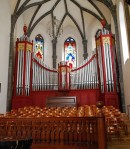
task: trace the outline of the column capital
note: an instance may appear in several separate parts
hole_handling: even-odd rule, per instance
[[[53,38],[55,39],[52,39],[52,44],[56,44],[57,42],[57,38]]]
[[[83,54],[84,59],[86,59],[88,57],[88,53],[87,52]]]
[[[85,39],[82,40],[83,46],[83,53],[84,51],[83,55],[84,59],[86,59],[88,55],[87,50],[87,42],[89,42]]]
[[[56,57],[58,56],[54,55],[52,56],[53,60],[56,60],[58,58]]]

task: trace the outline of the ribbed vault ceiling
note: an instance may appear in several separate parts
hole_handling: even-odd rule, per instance
[[[99,20],[100,21],[103,19],[105,19],[108,25],[110,22],[110,12],[108,8],[103,4],[102,0],[13,0],[12,5],[12,13],[16,15],[18,18],[23,13],[24,23],[27,23],[29,35],[39,23],[44,23],[42,24],[46,27],[47,26],[49,21],[55,16],[61,23],[59,27],[63,24],[63,27],[71,26],[76,27],[79,31],[82,37],[83,37],[83,35],[87,26],[91,25],[91,22],[95,19]],[[107,13],[103,13],[104,9]],[[107,4],[107,0],[104,0],[106,3]]]

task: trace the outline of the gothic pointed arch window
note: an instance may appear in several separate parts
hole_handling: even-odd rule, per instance
[[[77,57],[76,44],[75,40],[71,37],[70,37],[66,39],[64,43],[64,47],[65,59],[66,63],[67,62],[70,67],[70,68],[74,68],[77,67]]]
[[[44,41],[43,37],[39,34],[37,36],[36,34],[35,41],[35,51],[34,52],[36,57],[37,57],[42,60],[43,60],[44,56]]]

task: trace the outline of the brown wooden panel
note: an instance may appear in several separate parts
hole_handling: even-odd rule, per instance
[[[47,97],[46,102],[46,106],[49,107],[62,107],[69,106],[70,107],[77,106],[76,97],[77,96],[65,96],[67,97],[63,96],[58,97],[60,96],[56,97]]]

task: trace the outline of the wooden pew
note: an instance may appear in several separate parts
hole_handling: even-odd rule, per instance
[[[45,145],[49,147],[50,144],[56,145],[56,148],[59,149],[61,148],[61,145],[67,145],[91,148],[92,149],[106,149],[106,141],[105,122],[104,118],[101,114],[97,117],[54,117],[34,118],[1,118],[0,121],[0,127],[3,123],[6,126],[11,126],[11,133],[9,127],[2,127],[2,131],[5,131],[8,137],[32,138],[33,139],[33,143],[39,143]],[[1,130],[0,131],[0,135],[2,135]],[[21,128],[19,125],[21,122]],[[19,130],[19,133],[15,133],[18,132]]]

